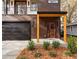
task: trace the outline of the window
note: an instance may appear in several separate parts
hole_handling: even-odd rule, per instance
[[[37,3],[33,1],[34,2],[30,1],[32,2],[28,1],[27,8],[27,14],[37,14],[37,10],[38,8]]]
[[[2,0],[2,10],[3,12],[5,7],[4,6],[4,0]]]
[[[31,11],[37,11],[37,4],[31,4]]]
[[[10,11],[10,0],[8,0],[7,3],[7,11]]]
[[[58,3],[58,0],[48,0],[48,3]]]
[[[13,1],[11,1],[11,5],[13,5]]]

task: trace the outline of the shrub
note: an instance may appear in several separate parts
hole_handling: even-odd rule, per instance
[[[77,39],[74,37],[70,36],[68,39],[68,46],[67,47],[69,51],[73,54],[77,53]]]
[[[72,56],[72,53],[70,51],[66,51],[64,52],[66,56]]]
[[[54,57],[58,56],[57,55],[56,51],[50,51],[49,54],[49,56]]]
[[[47,50],[50,44],[49,42],[43,42],[43,48]]]
[[[30,50],[34,50],[35,46],[35,43],[32,41],[30,41],[27,46],[28,49]]]
[[[41,53],[37,51],[34,55],[36,58],[41,57],[43,55]]]
[[[57,48],[60,46],[60,42],[58,41],[53,41],[52,43],[52,47]]]

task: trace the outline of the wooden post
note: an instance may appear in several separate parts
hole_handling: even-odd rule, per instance
[[[39,44],[39,14],[37,14],[37,41]]]
[[[66,14],[64,17],[64,40],[66,43],[67,39],[66,30]]]

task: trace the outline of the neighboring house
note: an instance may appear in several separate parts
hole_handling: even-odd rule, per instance
[[[40,39],[47,38],[55,38],[60,39],[60,33],[61,29],[60,31],[61,25],[60,18],[61,16],[65,16],[67,12],[61,11],[60,10],[60,0],[2,0],[3,2],[3,15],[2,20],[3,24],[2,22],[3,29],[2,34],[3,32],[3,40],[30,40],[31,38],[33,39],[37,39],[35,38],[39,39],[40,37]],[[64,21],[64,29],[65,27],[64,31],[65,29],[64,33],[66,30],[66,21]],[[66,32],[64,35],[64,36],[66,40]],[[66,17],[63,18],[66,20]],[[40,22],[39,20],[40,18]]]
[[[76,4],[74,9],[73,7],[73,11],[70,19],[71,21],[71,23],[69,24],[67,24],[67,34],[70,35],[77,36],[77,9]]]
[[[77,36],[77,24],[70,24],[72,25],[67,25],[67,34],[70,35]]]

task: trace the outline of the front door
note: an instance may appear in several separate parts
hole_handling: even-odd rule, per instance
[[[47,25],[47,34],[48,38],[55,38],[55,23],[53,22],[49,22]]]

